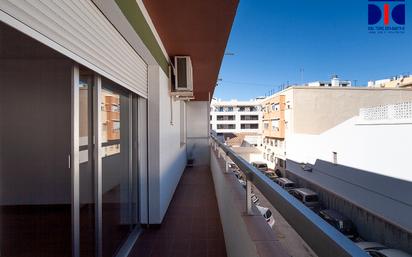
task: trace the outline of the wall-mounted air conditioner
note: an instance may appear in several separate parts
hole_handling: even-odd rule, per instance
[[[181,91],[192,92],[193,90],[193,74],[192,65],[191,61],[190,56],[176,56],[174,57],[175,79],[174,90],[179,92]]]

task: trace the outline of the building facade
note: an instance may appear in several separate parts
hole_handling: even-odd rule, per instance
[[[326,141],[321,138],[351,121],[356,120],[359,115],[365,112],[363,108],[377,108],[382,105],[391,104],[400,104],[412,100],[412,90],[396,88],[390,89],[381,88],[325,87],[291,87],[276,94],[262,101],[263,115],[263,157],[273,169],[284,169],[284,160],[289,159],[300,162],[308,162],[312,163],[318,158],[325,159],[332,162],[336,159],[340,164],[354,165],[356,162],[356,168],[365,169],[374,172],[381,172],[382,168],[373,165],[373,159],[378,157],[361,158],[362,154],[358,153],[359,157],[353,156],[351,161],[342,157],[360,148],[364,154],[369,153],[379,156],[376,152],[376,146],[371,143],[381,141],[383,146],[388,140],[380,139],[377,134],[369,133],[362,134],[362,141],[359,137],[361,133],[354,132],[366,127],[358,124],[352,134],[347,130],[348,136],[343,138],[344,133],[330,137]],[[351,141],[355,138],[360,139],[354,142],[344,152],[338,150],[338,144]],[[384,169],[386,174],[398,177],[397,171],[391,171],[389,167]],[[388,152],[382,151],[381,156],[382,160],[388,156]],[[401,159],[400,156],[389,154],[394,159]],[[405,133],[401,137],[410,138],[409,134]],[[367,144],[361,143],[365,140],[370,140]],[[395,124],[390,127],[396,131]],[[408,125],[398,125],[403,128]],[[327,148],[328,155],[324,154]],[[389,130],[387,133],[393,134]]]
[[[400,180],[412,182],[412,177],[409,166],[409,156],[408,149],[412,142],[412,137],[409,132],[412,128],[412,103],[410,97],[411,91],[401,93],[405,96],[398,100],[393,104],[372,105],[369,107],[363,107],[352,117],[318,134],[295,133],[288,141],[288,159],[297,160],[301,162],[314,163],[319,159],[355,168],[389,177],[395,178]]]
[[[261,100],[241,101],[234,100],[230,101],[222,101],[213,99],[211,103],[210,118],[210,128],[218,133],[261,133],[262,130],[261,125],[262,112],[261,107]]]

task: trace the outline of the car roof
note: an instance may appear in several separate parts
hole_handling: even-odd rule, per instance
[[[262,206],[256,205],[257,208],[261,214],[263,214],[267,212],[267,210],[270,210],[267,208]]]
[[[259,164],[257,165],[263,164],[267,165],[268,164],[262,161],[255,161],[251,163],[254,164]]]
[[[326,209],[324,210],[319,211],[323,213],[324,213],[329,216],[335,219],[344,220],[350,220],[347,217],[335,210],[331,209]]]
[[[313,191],[307,188],[298,188],[293,190],[301,193],[305,195],[316,195],[318,194]]]
[[[279,178],[277,179],[286,183],[295,183],[295,182],[287,178]]]
[[[357,242],[356,245],[362,249],[364,250],[370,248],[381,247],[385,247],[385,246],[379,243],[375,242]]]
[[[390,257],[412,257],[412,255],[409,254],[400,250],[396,249],[392,249],[388,248],[389,249],[385,249],[375,250],[378,252]]]

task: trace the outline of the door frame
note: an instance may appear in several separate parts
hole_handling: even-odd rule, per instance
[[[140,214],[140,176],[141,164],[140,151],[148,151],[145,147],[140,147],[141,136],[140,133],[146,130],[141,130],[141,126],[147,124],[140,124],[140,109],[138,103],[140,96],[128,90],[129,94],[129,138],[128,142],[129,154],[129,197],[130,201],[128,210],[132,219],[137,221],[136,226],[132,229],[127,238],[116,254],[117,257],[126,257],[130,252],[141,231],[140,226],[141,219]],[[93,145],[88,149],[94,151],[87,156],[93,156],[92,165],[92,169],[94,184],[95,224],[95,257],[102,257],[102,253],[102,182],[102,118],[101,114],[102,94],[102,77],[98,74],[94,72],[93,83],[89,89],[93,92],[88,94],[88,100],[92,103],[87,106],[92,109],[88,119],[88,126],[92,126],[88,141]],[[72,206],[71,210],[72,228],[72,257],[80,257],[80,167],[79,131],[80,129],[79,91],[80,71],[79,64],[74,63],[72,68],[71,85],[71,151],[69,157],[69,162],[71,173],[71,202]],[[132,200],[136,198],[136,206],[133,210]],[[133,186],[137,187],[135,190]]]

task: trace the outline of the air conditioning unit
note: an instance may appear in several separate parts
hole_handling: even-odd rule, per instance
[[[193,90],[193,74],[192,65],[191,61],[190,56],[175,56],[174,59],[175,77],[175,81],[174,90],[177,91],[181,91],[192,92]]]

